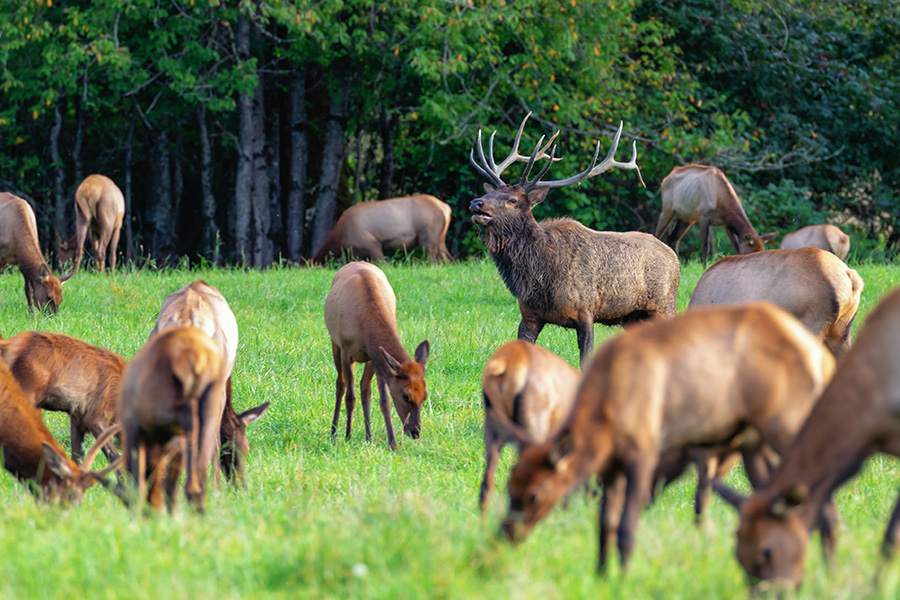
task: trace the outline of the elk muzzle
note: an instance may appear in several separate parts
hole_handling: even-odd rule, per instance
[[[479,225],[485,226],[493,219],[485,210],[486,204],[482,198],[473,200],[470,204],[469,209],[475,214],[471,217],[473,222]]]

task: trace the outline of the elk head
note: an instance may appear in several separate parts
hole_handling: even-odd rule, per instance
[[[758,235],[747,233],[740,238],[738,246],[740,254],[747,254],[761,251],[765,249],[765,244],[771,241],[777,236],[779,232],[774,232],[768,234]]]
[[[40,310],[54,315],[58,313],[58,308],[62,301],[62,284],[69,279],[70,275],[60,278],[55,277],[46,264],[42,264],[39,268],[38,273],[38,285],[30,285],[26,282],[26,293],[30,298],[33,304]]]
[[[234,414],[233,409],[224,411],[221,427],[221,435],[223,444],[220,454],[220,464],[225,477],[230,480],[236,479],[239,484],[243,482],[246,461],[246,457],[250,449],[249,441],[246,432],[246,426],[258,420],[270,405],[269,401],[238,414]],[[230,378],[226,385],[231,386]]]
[[[426,339],[416,349],[413,361],[401,363],[381,346],[379,348],[391,376],[387,381],[388,387],[396,409],[402,423],[404,433],[414,439],[418,439],[421,432],[421,420],[420,409],[427,397],[427,391],[425,379],[425,369],[430,351],[430,344]]]
[[[104,469],[97,471],[90,471],[92,464],[105,443],[122,428],[118,425],[113,425],[102,432],[85,456],[83,463],[79,466],[48,443],[42,442],[45,467],[58,477],[58,480],[51,479],[44,486],[44,495],[48,498],[58,498],[66,503],[74,505],[79,504],[85,491],[97,483],[101,483],[105,488],[108,484],[106,476],[120,467],[124,459],[121,457]]]

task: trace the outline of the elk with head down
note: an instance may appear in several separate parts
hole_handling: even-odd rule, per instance
[[[742,444],[745,466],[754,485],[763,482],[768,473],[756,471],[764,444],[784,452],[833,372],[835,359],[796,319],[770,303],[752,303],[748,305],[700,308],[669,319],[632,327],[603,346],[593,358],[578,389],[572,413],[560,432],[549,442],[524,448],[509,480],[510,510],[501,530],[512,541],[520,540],[559,500],[595,474],[603,481],[603,497],[600,509],[599,570],[604,571],[611,539],[617,535],[622,568],[627,566],[640,513],[649,502],[657,468],[685,456],[695,449],[728,448],[746,432],[757,431],[757,445]],[[834,523],[829,516],[822,523],[824,538],[832,536]]]
[[[347,209],[340,217],[330,234],[311,260],[311,264],[321,264],[332,258],[340,258],[343,253],[356,260],[383,260],[386,253],[401,249],[410,250],[420,245],[433,261],[443,260],[454,261],[445,244],[451,216],[451,207],[430,194],[418,194],[409,196],[356,204]]]
[[[401,421],[404,433],[417,440],[421,432],[421,407],[427,397],[425,369],[430,351],[430,344],[426,339],[415,350],[414,359],[407,353],[400,340],[396,320],[396,297],[385,275],[377,266],[362,262],[352,262],[341,268],[335,276],[325,301],[324,312],[325,321],[332,343],[332,355],[337,372],[335,409],[330,435],[335,436],[339,419],[342,397],[345,397],[346,415],[346,439],[350,438],[353,411],[356,403],[353,378],[353,363],[362,363],[366,366],[359,384],[367,441],[371,440],[370,417],[371,378],[376,377],[380,398],[380,408],[385,421],[389,447],[394,451],[398,447],[393,427],[388,397],[389,392]]]
[[[692,293],[689,307],[717,304],[730,304],[751,301],[769,301],[783,308],[801,321],[813,334],[821,339],[837,358],[851,346],[851,327],[859,305],[863,282],[855,270],[851,269],[832,253],[812,247],[793,250],[770,250],[743,256],[729,256],[718,261],[702,274]]]
[[[825,225],[813,225],[804,227],[796,231],[786,234],[782,240],[780,249],[797,249],[809,246],[816,247],[832,253],[845,262],[850,250],[850,237],[834,225],[827,224]]]
[[[659,316],[672,316],[675,312],[680,269],[677,257],[672,250],[649,234],[637,232],[600,232],[592,230],[569,218],[551,219],[538,223],[531,210],[545,199],[549,190],[575,184],[615,168],[638,170],[635,143],[632,159],[626,163],[615,161],[614,156],[622,130],[621,123],[607,157],[597,165],[600,147],[598,143],[591,162],[585,171],[563,180],[541,181],[555,159],[555,146],[548,157],[546,153],[558,133],[543,147],[543,136],[528,157],[518,154],[519,141],[530,112],[521,123],[511,153],[499,165],[494,162],[492,133],[486,158],[479,130],[477,139],[478,163],[470,151],[470,161],[479,173],[491,182],[484,187],[488,193],[470,203],[473,222],[484,228],[486,245],[507,287],[518,301],[522,318],[518,330],[518,338],[535,342],[546,323],[576,329],[581,365],[585,364],[593,348],[594,323],[625,324]],[[516,161],[528,163],[520,181],[511,185],[504,182],[499,175]],[[528,179],[535,160],[550,159],[534,179]]]
[[[737,559],[753,582],[762,581],[780,584],[799,585],[802,579],[809,534],[824,507],[830,502],[834,491],[856,473],[867,457],[878,452],[900,457],[900,370],[897,357],[900,353],[900,288],[886,296],[870,314],[858,334],[856,343],[842,358],[833,378],[816,404],[781,463],[766,484],[746,500],[720,483],[716,485],[716,491],[739,509],[740,523],[737,532]],[[887,559],[895,551],[900,531],[900,500],[891,515],[884,537],[882,552]]]
[[[79,272],[85,244],[89,230],[93,248],[96,268],[100,271],[104,271],[107,248],[109,248],[109,262],[111,270],[116,271],[116,252],[125,211],[124,197],[117,185],[108,177],[98,174],[92,174],[85,178],[76,190],[75,197],[76,227],[76,240],[75,271]]]
[[[232,402],[232,377],[238,344],[238,328],[235,316],[223,295],[214,287],[201,280],[197,280],[169,295],[163,302],[159,316],[150,334],[151,338],[170,327],[193,326],[207,334],[217,345],[225,358],[225,379],[223,409],[221,420],[220,441],[222,445],[220,452],[220,467],[224,475],[238,486],[243,482],[249,443],[246,433],[247,425],[256,421],[270,405],[269,401],[238,414],[235,413]]]
[[[36,221],[32,208],[25,200],[7,192],[0,192],[0,274],[4,271],[7,265],[18,265],[25,281],[25,291],[28,308],[32,313],[34,305],[40,310],[48,310],[55,315],[62,300],[62,285],[71,275],[59,278],[53,275],[42,254],[39,246]]]
[[[656,237],[662,239],[674,218],[675,224],[670,239],[670,244],[677,254],[680,241],[693,224],[699,221],[702,244],[702,264],[706,266],[712,232],[710,226],[723,226],[735,252],[741,254],[764,250],[764,244],[777,237],[778,231],[760,236],[750,222],[734,189],[722,171],[715,167],[692,164],[674,168],[663,181],[661,188],[662,211],[656,229]]]

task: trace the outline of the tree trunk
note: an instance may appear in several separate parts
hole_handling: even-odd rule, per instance
[[[50,147],[53,175],[54,215],[54,228],[56,233],[51,241],[55,255],[59,249],[60,242],[68,239],[66,224],[66,202],[63,194],[64,178],[64,166],[59,153],[59,140],[63,122],[61,102],[57,102],[55,107],[54,122],[50,134]]]
[[[125,146],[125,188],[124,192],[125,212],[124,218],[125,236],[125,258],[128,262],[133,259],[133,221],[132,200],[133,188],[132,184],[133,164],[133,140],[135,116],[133,109]]]
[[[218,230],[216,223],[216,205],[212,187],[213,167],[212,155],[206,120],[206,107],[202,103],[198,109],[198,120],[200,136],[201,154],[201,213],[203,222],[202,227],[202,233],[201,252],[207,259],[211,259],[214,265],[218,265],[218,250],[217,246]]]
[[[171,157],[168,140],[168,136],[164,127],[161,127],[154,141],[155,148],[154,191],[155,204],[151,208],[152,221],[155,227],[151,245],[153,258],[161,264],[167,261],[171,252],[172,231],[168,228],[171,222],[172,205],[171,182]]]
[[[398,116],[396,113],[388,117],[383,107],[381,117],[381,129],[383,148],[383,157],[380,170],[379,199],[385,199],[393,197],[394,155],[394,145],[393,140],[394,132],[398,123]]]
[[[176,128],[174,135],[175,135],[175,140],[174,144],[175,152],[172,159],[173,165],[172,194],[172,210],[170,215],[168,229],[172,236],[172,250],[178,254],[182,254],[189,251],[185,246],[181,233],[179,225],[181,218],[181,214],[184,186],[182,156],[183,156],[183,141]],[[190,236],[192,243],[195,236]]]
[[[260,268],[268,267],[273,261],[273,254],[271,241],[269,237],[271,227],[270,208],[269,173],[266,161],[265,118],[264,85],[264,78],[260,76],[253,96],[252,109],[252,178],[253,254],[253,266]]]
[[[238,97],[237,107],[238,111],[238,128],[237,161],[235,191],[235,261],[243,265],[251,264],[253,259],[250,232],[252,209],[253,179],[253,95],[241,93]],[[242,14],[238,21],[236,42],[239,62],[244,63],[249,59],[250,47],[250,21]]]
[[[74,173],[76,185],[80,185],[84,178],[84,163],[82,153],[85,126],[84,119],[84,113],[80,99],[76,98],[76,118],[77,122],[76,129],[76,133],[72,151],[74,167]]]
[[[306,124],[306,72],[302,70],[291,76],[289,83],[290,105],[290,187],[288,195],[286,232],[287,238],[287,251],[289,260],[298,262],[303,251],[304,237],[303,233],[305,212],[307,163],[308,159],[308,142]]]
[[[269,245],[273,260],[275,255],[281,255],[285,254],[283,222],[281,202],[282,191],[281,180],[281,97],[278,93],[278,87],[273,76],[269,76],[266,80],[266,89],[271,91],[267,100],[269,108],[268,112],[269,118],[266,123],[265,130],[265,137],[264,160],[267,170],[267,178],[269,186],[269,206],[270,222]]]
[[[312,250],[317,250],[324,242],[333,227],[344,149],[344,131],[350,87],[350,76],[339,71],[334,74],[338,79],[332,93],[328,122],[327,123],[318,198],[315,207],[315,215],[312,244]]]

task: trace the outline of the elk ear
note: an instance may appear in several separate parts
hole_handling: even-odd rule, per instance
[[[777,498],[772,503],[769,507],[769,513],[774,517],[782,519],[786,518],[790,515],[791,511],[803,503],[808,494],[807,487],[801,483],[794,485],[786,490]]]
[[[38,276],[41,283],[46,283],[51,275],[50,269],[46,264],[42,264],[39,268]]]
[[[776,238],[779,234],[778,230],[777,232],[770,233],[760,236],[761,240],[765,243],[770,242]]]
[[[752,235],[748,233],[744,234],[743,238],[745,243],[750,244],[752,243],[753,239]]]
[[[572,458],[573,442],[571,433],[567,431],[558,437],[555,441],[551,442],[548,454],[548,460],[557,472],[565,471],[568,467]]]
[[[490,193],[494,191],[496,187],[488,183],[484,183],[483,185],[483,189],[484,189],[486,193]]]
[[[540,188],[529,192],[528,197],[529,204],[533,207],[539,204],[545,200],[549,191],[549,188]]]
[[[237,417],[241,423],[245,426],[258,420],[270,405],[268,401],[263,404],[245,411],[239,415]]]
[[[73,273],[70,273],[66,275],[59,278],[59,281],[61,285],[65,283],[67,281],[72,277]]]
[[[420,344],[415,351],[414,356],[414,360],[424,368],[426,367],[430,352],[430,345],[427,339],[420,343]]]
[[[391,375],[395,377],[399,376],[401,368],[401,363],[397,360],[385,350],[383,346],[380,346],[379,349],[382,354]]]
[[[63,479],[69,479],[74,478],[75,474],[67,458],[61,455],[51,446],[45,442],[42,442],[42,447],[45,464],[50,470]]]

